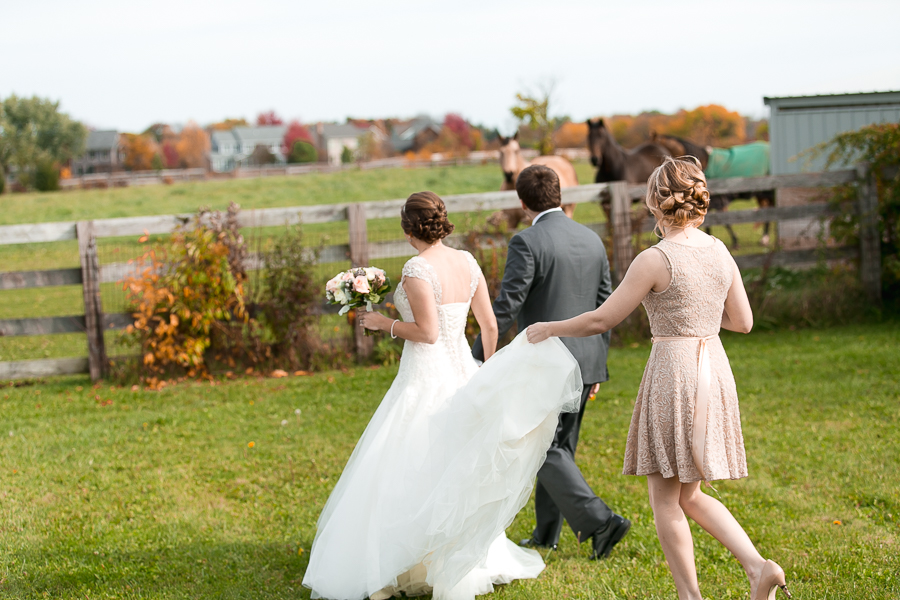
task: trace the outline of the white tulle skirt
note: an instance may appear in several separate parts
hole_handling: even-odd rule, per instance
[[[582,388],[580,368],[565,346],[556,337],[532,346],[522,334],[478,369],[469,382],[439,403],[432,400],[443,392],[418,381],[395,382],[368,425],[321,514],[303,585],[312,590],[312,597],[339,600],[383,599],[401,592],[411,595],[433,593],[437,600],[468,600],[493,590],[493,585],[536,576],[545,568],[539,553],[514,546],[503,533],[528,499],[555,432],[560,412],[578,411]]]

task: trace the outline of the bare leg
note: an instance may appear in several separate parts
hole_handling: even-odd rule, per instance
[[[679,600],[701,600],[694,559],[693,543],[689,524],[680,505],[682,485],[676,477],[665,479],[658,472],[647,476],[650,505],[653,511],[658,537],[674,580]]]
[[[761,573],[766,561],[759,553],[741,526],[727,508],[716,499],[702,492],[699,482],[680,485],[680,506],[687,515],[728,549],[739,561],[747,574],[751,587],[751,598],[755,597],[756,589]]]

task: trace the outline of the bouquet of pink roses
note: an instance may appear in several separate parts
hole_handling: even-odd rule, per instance
[[[339,273],[326,283],[326,299],[328,303],[343,305],[339,314],[344,315],[352,308],[366,307],[367,311],[371,312],[373,304],[379,304],[384,302],[387,293],[391,291],[391,282],[383,270],[372,267],[355,268]]]

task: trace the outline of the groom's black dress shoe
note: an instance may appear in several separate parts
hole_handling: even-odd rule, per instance
[[[592,541],[593,551],[591,556],[591,560],[598,560],[606,558],[610,553],[615,545],[627,534],[631,526],[631,522],[620,515],[613,514],[608,524],[603,530],[596,532],[592,535]]]
[[[519,542],[519,547],[532,548],[539,548],[544,549],[557,550],[557,543],[550,546],[543,544],[539,543],[532,538],[527,538],[529,539],[524,539]]]

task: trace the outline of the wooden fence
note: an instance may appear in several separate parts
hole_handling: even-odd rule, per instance
[[[87,372],[95,380],[104,376],[108,365],[103,336],[105,330],[125,328],[131,321],[130,314],[104,314],[98,285],[103,282],[120,281],[134,272],[136,266],[123,263],[99,266],[96,243],[97,238],[167,233],[190,220],[191,215],[168,215],[162,216],[0,226],[0,245],[78,240],[81,268],[0,273],[0,291],[63,285],[82,285],[85,315],[0,320],[0,336],[24,336],[79,332],[87,335],[89,357],[0,362],[0,379],[16,379]],[[861,280],[873,303],[880,303],[881,273],[877,213],[877,191],[867,171],[862,168],[854,170],[709,181],[711,194],[749,194],[793,187],[827,187],[856,182],[860,189],[857,211],[861,216],[861,239],[859,247],[842,247],[819,250],[779,251],[735,257],[741,269],[774,265],[785,266],[814,263],[818,260],[859,258]],[[349,260],[353,266],[362,266],[379,259],[409,256],[415,252],[405,241],[368,242],[366,220],[398,217],[404,199],[349,204],[339,204],[241,211],[239,220],[242,227],[258,227],[347,221],[349,243],[323,247],[319,260],[322,264]],[[563,203],[593,203],[608,195],[611,205],[611,232],[604,222],[590,225],[601,237],[611,233],[613,245],[612,265],[615,281],[620,281],[635,255],[631,205],[645,196],[645,186],[630,186],[621,181],[608,184],[594,184],[563,189]],[[774,222],[811,217],[827,217],[831,208],[826,204],[807,205],[709,214],[704,225]],[[520,205],[514,190],[443,197],[450,213],[457,213],[515,208]],[[370,350],[371,339],[357,332],[358,347],[363,354]],[[258,268],[258,257],[251,256],[249,269]],[[645,220],[643,230],[650,231],[652,218]]]

